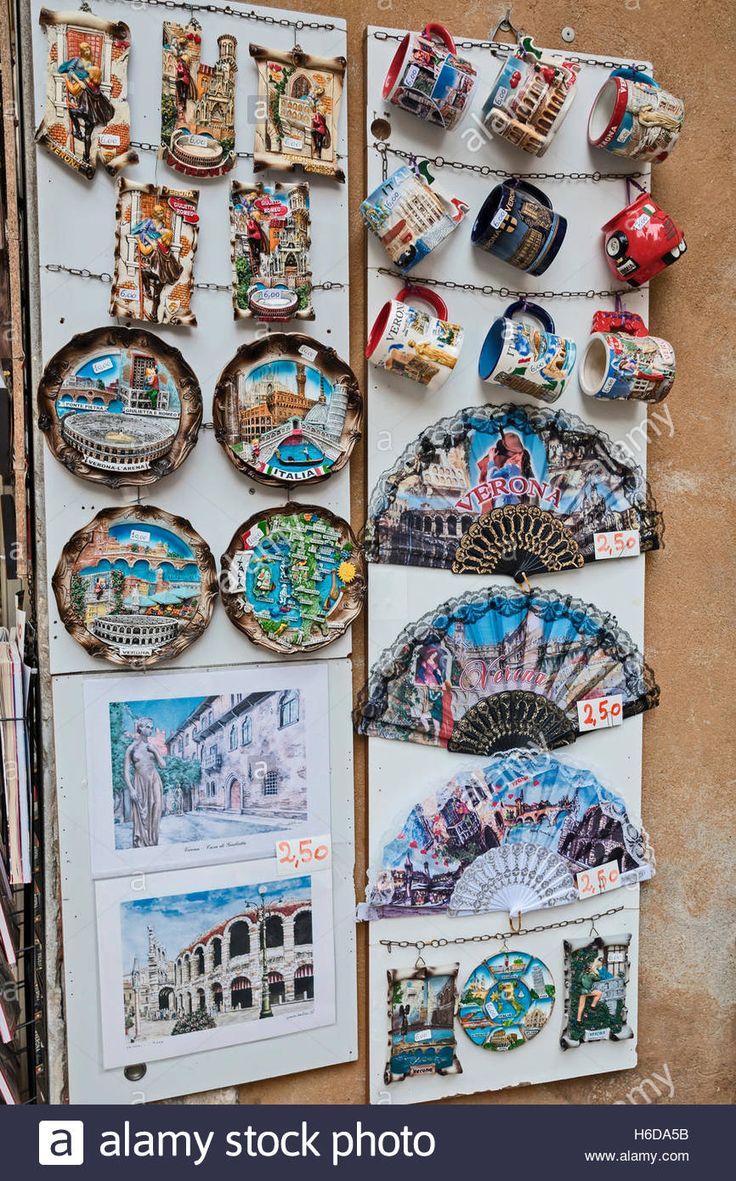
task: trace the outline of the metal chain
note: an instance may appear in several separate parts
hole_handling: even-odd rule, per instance
[[[511,289],[507,287],[495,287],[489,284],[480,285],[416,276],[412,275],[411,281],[413,285],[434,287],[478,293],[487,296],[513,297],[517,299],[588,298],[586,299],[632,295],[631,289],[606,290],[596,290],[592,289],[576,291],[569,290],[561,291],[544,290],[540,291]],[[406,284],[406,276],[389,268],[376,268],[379,274],[386,275]],[[636,290],[647,290],[646,284]]]
[[[69,267],[62,264],[44,264],[44,270],[53,273],[65,273],[77,277],[111,283],[114,277],[108,272],[93,272],[86,268]],[[201,281],[192,283],[192,287],[199,290],[230,292],[231,288],[230,284],[225,284]],[[347,284],[331,281],[326,281],[322,283],[312,285],[312,290],[322,290],[326,291],[346,289]]]
[[[456,48],[465,50],[480,49],[488,50],[491,55],[503,60],[518,48],[515,44],[485,40],[468,39],[463,41],[455,40]],[[582,57],[561,51],[544,50],[546,54],[564,61],[583,66],[594,66],[609,69],[622,68],[622,63],[590,56]],[[377,41],[403,41],[406,33],[389,33],[384,30],[377,30],[372,35]],[[647,63],[631,63],[628,68],[640,71],[647,68]]]
[[[627,180],[647,178],[647,174],[640,172],[629,173],[596,171],[592,172],[533,172],[515,173],[507,169],[497,169],[485,164],[471,164],[459,161],[448,160],[439,154],[434,158],[392,147],[381,141],[374,141],[371,146],[384,157],[389,153],[412,162],[422,160],[437,168],[445,167],[459,171],[469,171],[484,176],[490,176],[506,179],[510,178],[542,180],[589,180],[595,183],[605,180]]]
[[[139,150],[159,153],[162,145],[149,142],[130,140],[130,146]],[[237,159],[250,160],[254,159],[254,155],[252,152],[240,151],[235,151],[233,154]],[[336,152],[336,159],[342,160],[348,158],[345,156]]]
[[[390,953],[393,947],[403,948],[414,948],[420,952],[426,948],[438,949],[448,946],[458,946],[475,943],[483,943],[495,941],[504,942],[511,937],[525,936],[549,930],[555,930],[588,923],[594,925],[596,921],[621,912],[626,908],[621,905],[593,915],[558,921],[552,923],[482,935],[460,936],[450,939],[443,937],[425,941],[420,940],[416,941],[392,939],[380,939],[380,945],[387,947]]]
[[[233,8],[228,5],[222,6],[214,4],[199,4],[187,2],[183,0],[122,0],[126,3],[132,3],[138,7],[143,6],[173,10],[179,9],[191,12],[203,12],[251,21],[279,27],[292,28],[298,31],[305,29],[334,31],[337,26],[331,23],[325,23],[316,21],[292,20],[285,18],[278,18],[264,14],[257,13],[253,10],[245,11]]]

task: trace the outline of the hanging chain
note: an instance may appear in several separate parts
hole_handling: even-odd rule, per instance
[[[481,175],[506,179],[515,178],[521,180],[588,180],[595,183],[606,180],[618,181],[647,178],[647,174],[640,172],[629,173],[596,171],[592,172],[533,172],[515,173],[507,169],[497,169],[485,164],[472,164],[459,161],[448,160],[440,154],[433,158],[389,146],[384,142],[374,140],[372,147],[385,158],[388,153],[413,163],[417,160],[423,160],[435,168],[448,168],[458,171],[468,171]]]
[[[492,56],[503,60],[518,49],[516,45],[506,42],[497,42],[493,40],[485,40],[468,39],[454,41],[457,49],[469,50],[476,49],[488,50]],[[583,57],[560,51],[544,50],[545,54],[563,61],[584,66],[594,66],[609,69],[623,68],[623,63],[599,58],[587,55]],[[390,33],[385,30],[377,30],[372,33],[373,38],[379,41],[403,41],[406,33]],[[632,63],[626,68],[641,71],[647,68],[648,63]]]
[[[130,146],[141,151],[151,152],[160,153],[162,145],[144,141],[140,141],[130,140]],[[235,151],[233,154],[235,158],[245,160],[253,160],[255,155],[251,152],[241,151]],[[344,154],[336,153],[336,159],[341,160],[348,158]],[[640,174],[632,174],[636,176]]]
[[[380,939],[379,944],[388,948],[390,954],[393,947],[418,949],[419,953],[426,948],[440,949],[449,946],[457,946],[497,941],[502,943],[511,937],[524,936],[550,930],[555,930],[588,923],[593,924],[598,920],[619,913],[625,909],[623,905],[594,914],[594,915],[558,921],[553,923],[487,934],[468,936],[459,936],[455,938],[438,938],[422,941],[391,939]]]
[[[317,21],[293,20],[284,17],[278,18],[265,14],[257,13],[253,10],[245,11],[233,8],[228,5],[222,6],[214,4],[199,4],[177,0],[123,0],[123,2],[133,4],[137,7],[146,6],[171,10],[185,10],[192,13],[201,12],[220,15],[285,28],[292,28],[298,31],[305,29],[335,31],[337,25]]]
[[[592,289],[575,291],[571,290],[558,291],[548,290],[517,290],[506,287],[495,287],[489,284],[481,285],[429,278],[412,275],[411,285],[433,287],[477,293],[486,296],[512,297],[518,299],[586,298],[586,299],[622,296],[632,294],[631,289],[605,290],[596,290]],[[394,278],[405,284],[406,276],[397,271],[387,268],[377,268],[377,273]],[[647,285],[642,285],[637,291],[647,290]]]
[[[44,264],[43,270],[53,273],[63,273],[78,277],[109,283],[113,281],[114,276],[108,272],[93,272],[86,268],[79,268],[67,266],[60,264]],[[231,292],[231,284],[226,284],[200,281],[191,283],[192,287],[198,290],[203,290],[227,292]],[[327,291],[347,289],[347,284],[334,281],[326,281],[318,284],[312,284],[312,290],[322,290]]]

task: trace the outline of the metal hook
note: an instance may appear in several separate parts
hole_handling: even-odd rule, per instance
[[[595,920],[594,917],[591,921],[590,936],[592,937],[594,936],[598,938],[602,938],[602,937],[595,924]]]
[[[614,297],[615,305],[615,310],[617,314],[621,314],[623,311],[623,302],[620,293],[617,292]]]
[[[514,925],[511,914],[509,914],[509,928],[513,934],[520,934],[522,929],[523,917],[521,911],[518,914],[518,923],[516,927]]]
[[[514,26],[511,19],[512,9],[510,6],[506,8],[505,16],[499,21],[491,33],[489,39],[494,42],[499,32],[509,33],[519,41],[522,35],[522,31]]]
[[[426,967],[426,963],[421,953],[426,945],[424,941],[419,941],[415,944],[417,951],[417,956],[414,967],[418,970]]]
[[[534,591],[529,581],[527,576],[524,572],[520,572],[518,577],[519,585],[521,586],[525,593],[531,594]]]

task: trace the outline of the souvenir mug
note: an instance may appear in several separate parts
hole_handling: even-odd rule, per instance
[[[364,200],[360,207],[360,214],[365,224],[382,242],[390,258],[400,270],[409,271],[446,239],[463,219],[469,207],[458,198],[446,196],[436,185],[426,169],[423,175],[406,165],[393,173]]]
[[[391,300],[384,304],[371,330],[365,352],[366,357],[377,367],[400,374],[431,389],[438,389],[448,380],[458,360],[464,337],[464,329],[459,325],[448,321],[448,311],[445,302],[433,291],[421,286],[406,286]],[[437,313],[432,316],[409,305],[407,301],[411,298],[425,302]]]
[[[585,394],[598,398],[636,400],[652,403],[661,402],[669,393],[674,382],[676,370],[675,353],[670,343],[662,339],[650,336],[641,317],[632,313],[599,313],[593,317],[592,332],[584,352],[578,372],[579,385]]]
[[[684,235],[648,192],[642,194],[603,226],[605,252],[609,268],[615,278],[624,279],[631,287],[639,287],[677,260],[687,249]]]
[[[532,38],[524,37],[515,52],[506,60],[482,109],[482,122],[489,132],[535,156],[541,156],[546,152],[569,110],[576,93],[575,85],[580,66],[569,62],[559,63],[535,47]]]
[[[443,25],[429,22],[422,32],[406,33],[391,63],[383,85],[383,98],[402,109],[422,119],[439,125],[449,130],[458,126],[470,105],[477,78],[476,71],[471,62],[458,56],[453,38]]]
[[[598,93],[589,117],[588,138],[591,145],[621,156],[640,161],[662,161],[667,157],[677,143],[684,121],[684,102],[661,88],[650,75],[630,68],[621,68],[613,71]]]
[[[472,243],[515,267],[536,276],[545,272],[559,252],[567,230],[567,220],[555,212],[549,199],[542,191],[524,180],[510,180],[497,185],[486,199],[477,216],[471,234]]]
[[[482,380],[491,381],[549,403],[557,400],[563,393],[575,364],[577,348],[574,341],[556,334],[553,320],[547,312],[538,305],[521,300],[509,306],[502,317],[496,319],[489,330],[482,347],[479,362],[479,374]],[[514,320],[514,315],[521,310],[538,321],[537,325]]]

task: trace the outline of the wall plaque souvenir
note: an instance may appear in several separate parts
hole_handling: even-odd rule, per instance
[[[630,820],[624,799],[602,785],[591,770],[564,763],[547,752],[516,750],[497,756],[483,768],[461,770],[437,791],[427,791],[386,835],[379,864],[370,868],[365,904],[359,908],[358,918],[371,919],[445,913],[462,914],[505,910],[512,915],[568,903],[581,897],[576,875],[615,863],[615,888],[650,879],[655,873],[654,856],[646,833]]]
[[[669,215],[665,213],[649,193],[644,192],[602,227],[606,260],[614,278],[624,280],[631,287],[638,288],[676,261],[687,249],[684,235]]]
[[[472,63],[458,55],[454,40],[442,24],[428,23],[422,32],[410,32],[405,35],[391,63],[383,85],[383,98],[399,108],[448,130],[456,128],[461,122],[470,106],[477,79],[477,73]]]
[[[491,192],[478,213],[471,232],[471,243],[514,267],[536,276],[545,272],[557,256],[567,232],[567,220],[553,209],[550,199],[539,189],[525,180],[515,178],[497,185]]]
[[[676,368],[675,352],[671,344],[664,339],[650,336],[642,318],[634,313],[616,313],[598,312],[593,317],[592,334],[587,343],[578,374],[581,388],[585,394],[598,398],[625,400],[629,399],[652,403],[661,402],[669,393],[675,380]]]
[[[250,44],[249,51],[257,64],[259,95],[255,133],[254,171],[269,168],[292,171],[299,168],[308,173],[326,175],[344,183],[346,175],[338,162],[337,150],[339,114],[346,67],[346,58],[324,58],[307,54],[298,46],[287,52]]]
[[[591,144],[614,154],[644,162],[665,160],[676,144],[683,126],[685,109],[683,101],[668,93],[649,74],[629,68],[618,68],[613,71],[596,98],[588,123],[588,137]]]
[[[221,592],[225,608],[233,623],[254,642],[280,653],[310,651],[323,647],[344,633],[362,609],[366,590],[365,568],[361,552],[349,525],[326,509],[305,505],[256,513],[237,531],[222,559]]]
[[[431,289],[419,286],[406,286],[399,291],[395,298],[385,303],[371,329],[365,352],[372,364],[389,372],[395,372],[432,390],[441,388],[452,373],[458,361],[464,337],[464,328],[448,320],[449,313],[445,302]],[[410,299],[428,304],[437,315],[432,316],[410,305]]]
[[[393,173],[364,200],[360,207],[360,214],[367,228],[378,237],[392,262],[402,271],[409,271],[446,240],[462,221],[468,210],[467,204],[459,198],[447,196],[437,184],[427,165],[418,171],[405,164]]]
[[[612,615],[555,590],[526,592],[494,585],[449,601],[405,628],[377,660],[354,714],[357,733],[446,748],[450,751],[486,755],[519,747],[542,746],[553,748],[574,742],[579,734],[578,703],[613,696],[620,697],[621,717],[633,716],[659,704],[659,689],[638,648]]]
[[[61,620],[74,639],[94,656],[139,669],[175,657],[197,639],[209,624],[217,591],[215,564],[207,545],[187,521],[152,506],[141,504],[101,511],[88,525],[76,532],[66,544],[54,574],[52,583]]]
[[[260,482],[273,485],[317,482],[344,467],[360,434],[362,398],[355,375],[334,350],[309,337],[293,333],[273,333],[242,346],[222,372],[215,388],[213,414],[216,436],[234,466]]]
[[[195,190],[178,190],[120,180],[118,192],[114,278],[111,294],[110,315],[127,319],[174,325],[196,325],[196,318],[191,308],[194,257],[197,246],[199,216],[197,212],[199,193]]]
[[[0,1045],[0,1097],[5,1105],[21,1105],[22,1101],[19,1077],[19,1063],[15,1054],[3,1045]]]
[[[310,201],[308,184],[257,183],[251,184],[236,181],[231,184],[229,208],[230,212],[233,307],[236,319],[252,317],[264,321],[287,321],[293,319],[315,319],[311,298],[312,280],[310,253]]]
[[[629,976],[629,949],[631,933],[615,936],[564,942],[565,958],[565,1025],[560,1041],[562,1049],[577,1048],[582,1044],[607,1040],[620,1041],[631,1039],[635,1034],[628,1023],[626,992]]]
[[[566,411],[507,405],[496,407],[469,407],[428,427],[382,476],[370,500],[365,537],[366,556],[373,562],[448,568],[458,573],[526,575],[575,568],[595,559],[595,533],[628,529],[639,530],[640,551],[656,550],[662,545],[663,523],[641,469],[601,431]]]
[[[387,971],[389,1029],[388,1052],[384,1078],[386,1085],[409,1077],[457,1074],[463,1071],[457,1056],[454,1020],[457,1009],[457,977],[459,965],[455,963],[437,967],[424,965],[406,969],[391,969]]]
[[[562,396],[575,364],[577,347],[573,340],[556,334],[554,321],[547,311],[536,304],[521,300],[509,306],[502,316],[494,321],[484,341],[479,360],[478,372],[482,380],[494,382],[549,403],[555,402]],[[514,320],[514,316],[520,312],[535,322]]]
[[[460,995],[459,1020],[466,1033],[475,1044],[491,1051],[509,1051],[523,1046],[537,1036],[548,1022],[554,1006],[556,990],[550,970],[537,956],[521,951],[504,950],[481,963],[470,975]]]
[[[99,162],[112,176],[125,167],[138,162],[138,155],[130,146],[130,115],[127,97],[127,72],[131,41],[129,26],[122,22],[104,20],[87,11],[68,11],[56,12],[43,8],[38,21],[46,33],[48,42],[46,104],[43,119],[36,132],[35,140],[70,167],[88,179],[93,179]]]
[[[235,98],[237,65],[236,60],[237,40],[231,33],[217,37],[218,57],[213,67],[201,63],[201,26],[192,15],[187,26],[165,20],[163,26],[161,137],[164,160],[175,170],[194,177],[213,177],[228,172],[235,164]]]
[[[507,58],[482,109],[482,121],[488,131],[536,157],[544,155],[569,111],[576,94],[576,82],[580,65],[571,61],[561,61],[537,48],[531,37],[523,37],[518,46]]]
[[[202,416],[202,400],[197,378],[178,350],[146,330],[105,326],[74,337],[47,365],[38,390],[39,427],[44,432],[53,455],[77,476],[113,487],[150,484],[178,468],[195,444]]]

